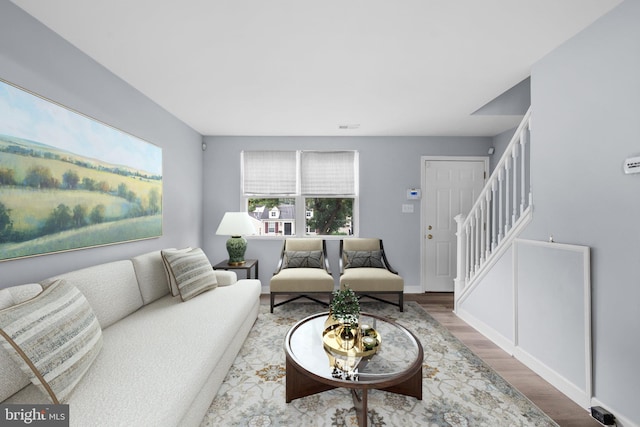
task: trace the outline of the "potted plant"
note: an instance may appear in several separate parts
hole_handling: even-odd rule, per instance
[[[359,300],[354,291],[350,288],[348,284],[344,284],[341,289],[335,290],[332,294],[332,298],[330,304],[330,316],[341,325],[341,330],[336,332],[343,342],[343,346],[350,349],[355,343],[355,335],[354,330],[357,330],[360,310]]]

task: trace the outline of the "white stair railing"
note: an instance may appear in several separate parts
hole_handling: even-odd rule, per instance
[[[529,142],[531,119],[531,109],[529,109],[522,120],[499,162],[467,216],[461,214],[455,217],[457,224],[457,276],[455,280],[455,300],[458,301],[468,288],[505,244],[511,240],[525,218],[530,216],[532,201],[529,179]]]

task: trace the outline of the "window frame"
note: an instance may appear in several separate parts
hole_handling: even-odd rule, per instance
[[[283,239],[288,237],[303,238],[316,238],[320,237],[327,240],[338,240],[348,237],[355,237],[359,236],[359,168],[359,152],[356,150],[272,150],[275,151],[283,151],[289,153],[295,151],[296,155],[296,194],[245,194],[244,183],[244,153],[247,151],[271,151],[269,150],[242,150],[240,158],[241,166],[240,211],[248,213],[249,200],[254,198],[293,199],[295,208],[295,234],[287,236],[283,234],[246,236],[246,238],[253,239]],[[331,153],[329,152],[350,152],[354,154],[353,162],[354,172],[354,194],[332,194],[328,195],[316,194],[302,194],[301,176],[302,178],[301,156],[304,151],[309,152]],[[306,203],[306,198],[347,198],[353,200],[352,213],[351,217],[352,231],[352,235],[308,235],[306,230],[307,226]]]

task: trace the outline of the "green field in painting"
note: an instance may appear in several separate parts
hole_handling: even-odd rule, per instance
[[[40,227],[44,224],[47,218],[58,205],[63,203],[72,209],[77,205],[85,206],[89,213],[93,207],[102,204],[105,208],[106,221],[125,217],[131,208],[133,204],[120,197],[109,194],[92,191],[78,190],[62,190],[54,189],[40,190],[14,186],[10,187],[2,186],[0,190],[0,201],[10,210],[14,230],[20,232]]]
[[[90,179],[96,183],[105,182],[112,191],[116,191],[121,183],[126,185],[128,189],[132,191],[145,202],[150,191],[155,188],[162,195],[162,181],[148,179],[132,176],[124,176],[109,172],[95,169],[82,167],[74,164],[59,160],[24,156],[5,152],[0,152],[0,169],[6,168],[14,170],[14,178],[17,183],[21,183],[26,177],[30,169],[36,166],[41,166],[50,170],[53,177],[62,183],[64,174],[69,171],[75,172],[79,177],[81,183],[84,178]]]
[[[25,242],[0,244],[0,260],[5,260],[15,258],[76,249],[87,247],[103,245],[125,241],[138,240],[162,235],[162,219],[161,215],[128,219],[94,225],[52,234]]]

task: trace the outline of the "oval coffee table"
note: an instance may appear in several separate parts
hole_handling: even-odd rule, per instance
[[[369,389],[378,389],[409,396],[422,400],[422,374],[423,348],[415,335],[402,326],[390,320],[372,314],[360,313],[360,324],[370,324],[381,336],[381,346],[375,354],[362,358],[346,356],[325,348],[322,337],[328,312],[311,315],[297,323],[287,333],[284,344],[286,359],[286,402],[339,387],[351,389],[359,425],[368,426],[368,412],[367,393]]]

